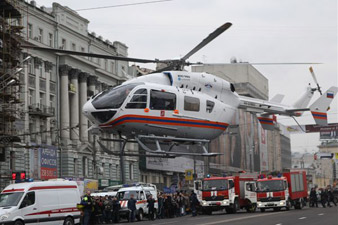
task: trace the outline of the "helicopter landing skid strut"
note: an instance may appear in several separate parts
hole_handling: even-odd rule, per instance
[[[205,146],[205,144],[209,143],[211,141],[204,139],[194,139],[184,138],[168,137],[149,135],[138,135],[135,139],[138,144],[147,152],[157,154],[174,155],[178,156],[180,155],[193,156],[214,157],[212,156],[223,155],[220,153],[209,153]],[[175,146],[176,146],[180,144],[196,144],[201,146],[204,152],[200,153],[177,152],[171,151]],[[154,150],[149,148],[142,140],[142,139],[146,139],[148,141],[155,141],[156,147],[157,149]],[[164,141],[171,142],[171,143],[168,150],[162,150],[160,143],[160,141]]]

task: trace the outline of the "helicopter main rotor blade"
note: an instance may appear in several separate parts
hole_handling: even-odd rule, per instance
[[[204,40],[188,53],[183,57],[182,56],[181,60],[184,61],[194,54],[209,43],[225,31],[229,28],[231,27],[232,23],[226,23],[224,24],[218,28],[213,32],[208,35]]]
[[[42,47],[27,45],[23,45],[20,47],[24,48],[38,50],[52,52],[57,53],[61,53],[73,55],[85,56],[89,57],[98,58],[111,59],[121,61],[125,61],[143,63],[155,63],[162,62],[159,60],[153,60],[136,58],[132,58],[119,56],[115,56],[99,54],[89,53],[73,51],[58,49]]]

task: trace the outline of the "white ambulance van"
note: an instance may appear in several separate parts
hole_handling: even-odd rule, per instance
[[[120,202],[121,208],[119,213],[121,218],[122,217],[127,218],[129,221],[128,199],[129,201],[131,195],[134,195],[134,198],[137,202],[136,203],[136,217],[139,221],[143,220],[143,218],[144,214],[148,214],[147,199],[150,194],[152,195],[152,196],[155,200],[155,206],[154,206],[156,211],[158,210],[157,191],[156,186],[152,184],[140,183],[136,184],[129,187],[120,188],[117,193],[117,198],[118,198]]]
[[[60,224],[67,225],[72,225],[79,222],[80,218],[80,212],[77,208],[77,204],[81,201],[78,187],[76,182],[72,181],[60,180],[62,181],[51,181],[29,182],[12,184],[6,187],[0,194],[0,225],[9,224],[19,225],[28,224],[44,224],[56,225]]]

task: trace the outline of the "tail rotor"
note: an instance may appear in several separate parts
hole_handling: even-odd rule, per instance
[[[315,74],[312,67],[309,67],[310,72],[313,78],[313,79],[317,86],[316,91],[317,89],[321,96],[322,94],[321,87],[320,87],[315,75]]]

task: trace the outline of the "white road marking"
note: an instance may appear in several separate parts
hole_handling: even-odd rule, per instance
[[[279,224],[275,224],[278,225],[282,225],[282,223],[277,223]]]
[[[206,223],[202,223],[201,225],[205,225],[222,224],[227,222],[231,222],[241,220],[249,219],[259,217],[270,216],[276,214],[281,214],[286,212],[276,212],[274,213],[268,213],[261,215],[263,214],[259,214],[252,216],[243,217],[237,218],[229,219],[217,221]]]
[[[320,213],[320,214],[317,215],[320,216],[324,215],[324,213]]]
[[[169,224],[180,222],[176,220],[174,221],[166,222],[160,223],[156,223],[156,225],[160,225]],[[155,224],[154,223],[154,225],[155,225]]]
[[[308,218],[306,217],[301,217],[298,219],[302,220]]]

